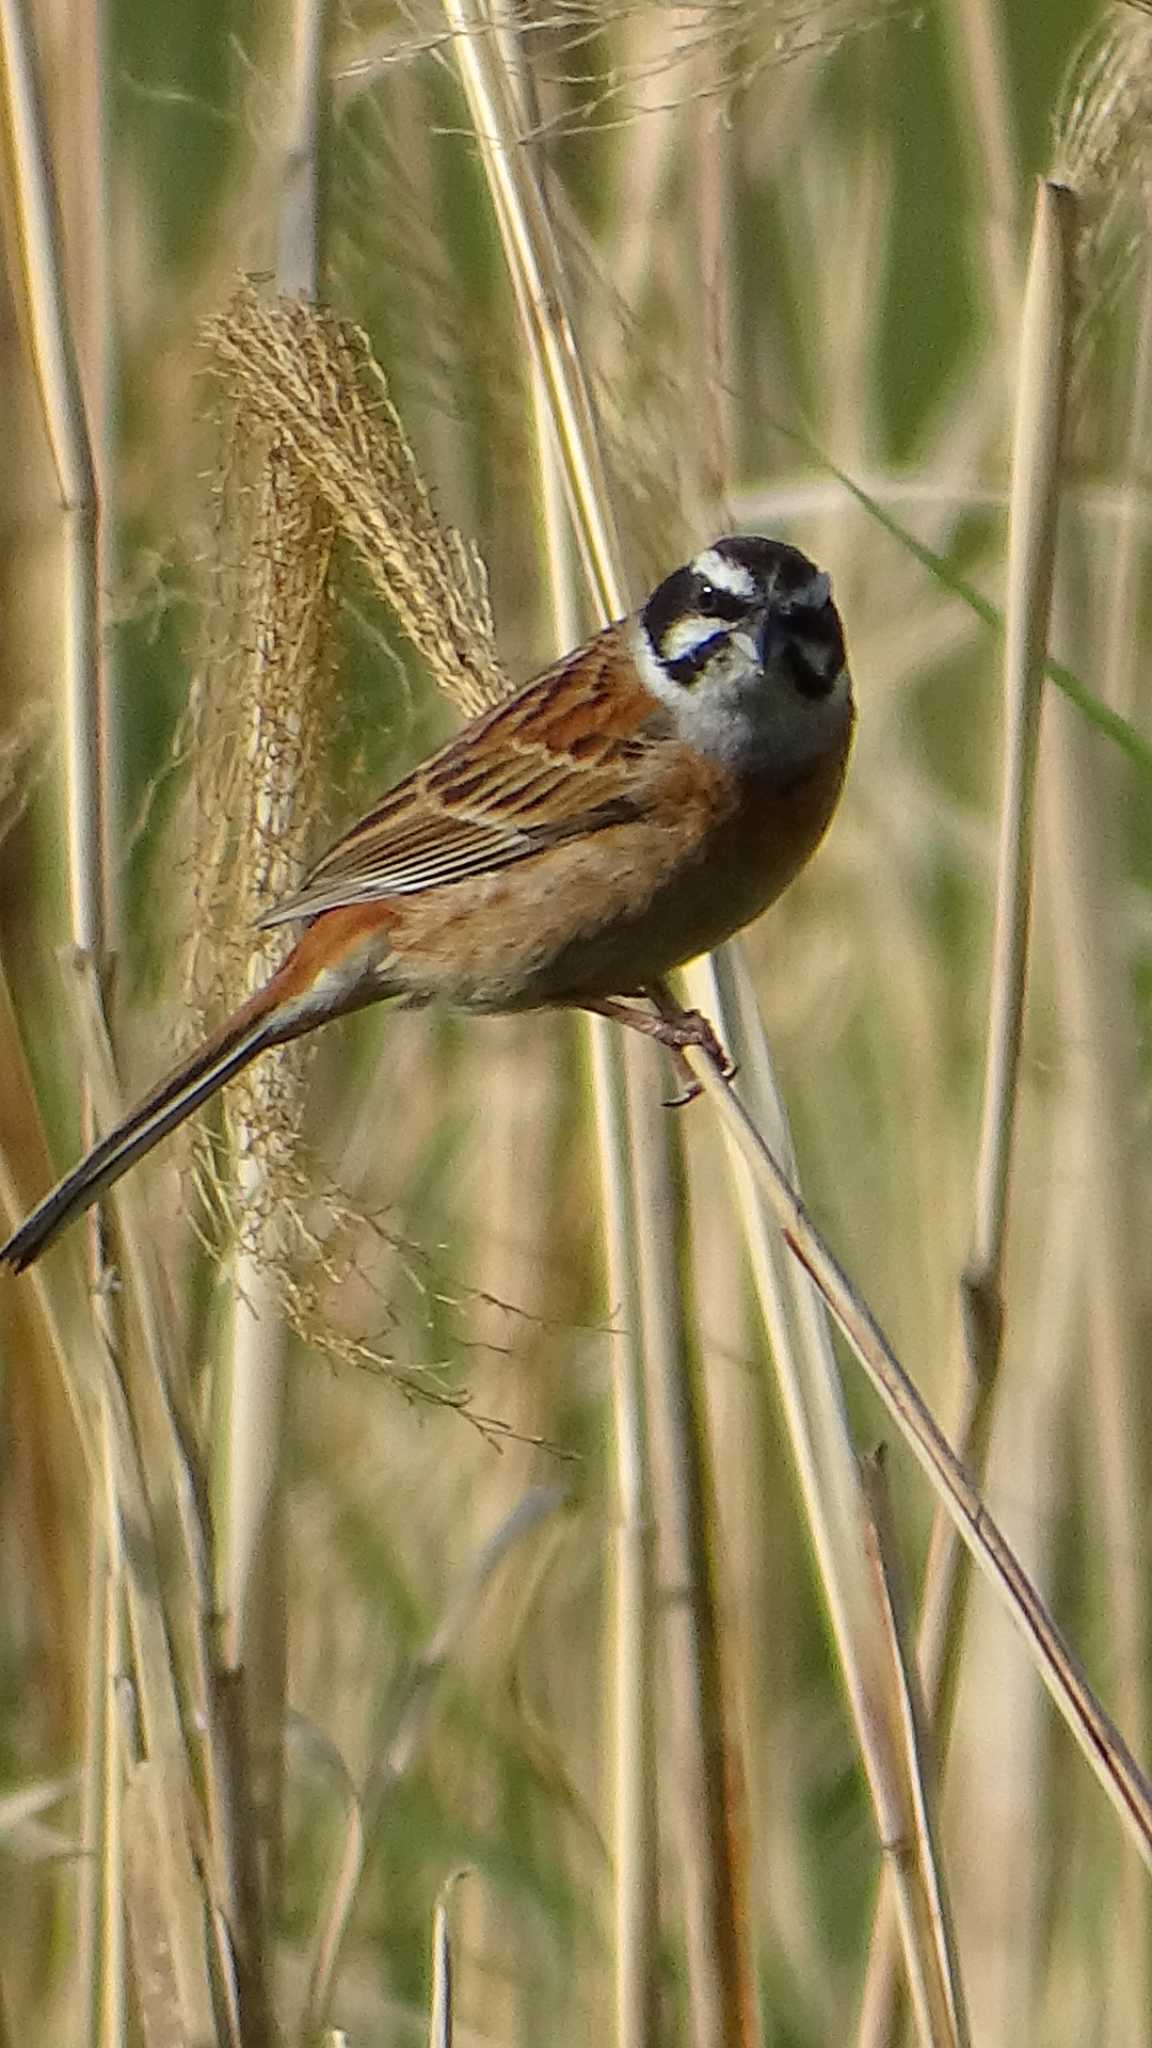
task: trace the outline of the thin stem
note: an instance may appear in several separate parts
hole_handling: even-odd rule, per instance
[[[283,1445],[287,1426],[288,1339],[277,1280],[267,1240],[259,1253],[242,1242],[235,1254],[229,1353],[224,1373],[218,1437],[221,1459],[216,1527],[222,1657],[230,1688],[239,1688],[224,1726],[239,1745],[233,1776],[258,1841],[248,1844],[250,1881],[243,1887],[247,1952],[270,1969],[270,1928],[281,1860],[281,1819],[287,1643],[287,1600],[284,1581]],[[326,0],[294,0],[291,13],[277,244],[277,285],[282,292],[315,298],[320,276],[321,183],[325,96]],[[256,662],[273,675],[285,665],[284,636],[296,633],[300,620],[280,617],[284,589],[294,589],[290,552],[307,546],[314,498],[305,486],[296,488],[275,450],[260,484],[266,517],[260,523]],[[285,892],[292,881],[287,854],[299,795],[294,771],[303,712],[299,705],[280,706],[275,714],[289,726],[289,744],[267,744],[265,695],[258,685],[251,702],[250,773],[257,781],[252,828],[258,847],[271,850],[253,863],[270,894]],[[250,1081],[256,1115],[240,1125],[236,1142],[236,1174],[244,1203],[256,1207],[268,1169],[252,1129],[264,1110],[273,1115],[276,1073],[262,1068]],[[268,972],[265,948],[254,948],[251,984]],[[303,663],[299,681],[306,692],[310,681]]]
[[[101,539],[96,471],[81,379],[76,332],[65,280],[63,239],[31,21],[22,0],[0,0],[0,62],[15,226],[33,368],[63,516],[64,581],[62,670],[65,742],[65,797],[70,929],[73,944],[91,959],[103,990],[109,911],[106,801],[106,719],[101,628]],[[121,1835],[122,1756],[115,1718],[107,1709],[118,1666],[104,1662],[112,1631],[104,1624],[119,1605],[121,1588],[109,1561],[119,1545],[106,1414],[97,1432],[103,1480],[89,1529],[96,1546],[89,1582],[88,1644],[94,1658],[86,1695],[85,1770],[79,1912],[80,1963],[76,1983],[84,2040],[117,2041],[123,2021],[124,1970]],[[102,1229],[94,1215],[88,1237],[92,1281],[98,1293],[105,1275]],[[111,1345],[115,1312],[105,1295],[100,1318]],[[85,165],[87,184],[101,190],[102,151],[97,165]],[[82,1098],[81,1128],[91,1136],[91,1109],[86,1086]],[[103,114],[100,74],[92,81],[97,126]],[[96,1536],[95,1523],[106,1516],[104,1535]]]
[[[802,1204],[748,1114],[716,1066],[699,1049],[689,1048],[685,1055],[766,1195],[789,1247],[808,1272],[976,1562],[993,1585],[1024,1641],[1043,1681],[1148,1866],[1152,1869],[1152,1789],[1121,1735],[1095,1697],[1078,1662],[1013,1551],[986,1508],[977,1489],[896,1356],[875,1316],[815,1229]]]
[[[615,530],[592,405],[580,364],[553,229],[536,183],[519,150],[512,91],[502,66],[490,60],[492,22],[480,0],[444,0],[445,14],[455,33],[457,62],[505,242],[507,259],[530,341],[539,354],[561,448],[574,525],[598,608],[606,618],[620,615],[625,609],[619,540]]]
[[[614,1747],[616,2037],[622,2048],[646,2048],[656,2039],[656,1824],[653,1677],[653,1516],[637,1276],[660,1222],[645,1211],[629,1167],[623,1076],[634,1074],[635,1052],[621,1048],[601,1022],[589,1024],[604,1216],[606,1275],[611,1311],[618,1527],[614,1587],[615,1654]],[[456,55],[529,348],[543,463],[558,469],[597,613],[606,620],[624,607],[620,560],[591,404],[566,307],[565,278],[542,185],[520,142],[525,88],[512,37],[474,0],[445,0],[446,16],[456,31]],[[561,561],[564,541],[552,520],[548,552],[552,563]]]
[[[614,1936],[616,2039],[619,2048],[645,2048],[657,2039],[656,1944],[658,1915],[654,1671],[655,1665],[654,1528],[640,1292],[642,1271],[651,1248],[640,1249],[642,1202],[632,1174],[627,1128],[632,1049],[621,1047],[605,1020],[590,1019],[591,1040],[609,1312],[614,1331],[611,1348],[616,1495],[615,1569],[613,1587],[613,1752]]]
[[[998,1349],[1011,1142],[1017,1092],[1027,966],[1031,884],[1035,767],[1052,587],[1069,351],[1075,214],[1073,195],[1047,182],[1039,187],[1023,326],[1009,534],[1008,593],[1005,627],[1005,755],[989,1033],[973,1245],[967,1284],[970,1305],[971,1363],[978,1378]]]
[[[72,940],[102,960],[106,930],[106,880],[104,800],[104,723],[100,668],[97,488],[73,324],[65,287],[59,218],[31,24],[21,0],[0,0],[0,52],[6,80],[5,111],[12,157],[15,212],[33,362],[65,523],[64,688],[65,692],[69,871]]]
[[[891,1816],[902,1814],[907,1804],[904,1763],[888,1716],[877,1710],[877,1675],[888,1663],[887,1629],[862,1540],[865,1518],[863,1495],[828,1318],[812,1284],[789,1257],[747,1151],[734,1150],[734,1177],[755,1284],[770,1342],[772,1366],[813,1548],[872,1802],[878,1840],[883,1848],[904,1830]],[[752,991],[737,948],[729,947],[689,970],[689,984],[700,1007],[720,1024],[724,1044],[739,1068],[742,1086],[792,1174],[794,1170],[790,1137]],[[923,1920],[908,1914],[900,1921],[910,1979],[924,1978],[933,1968],[932,1959],[917,1956]]]
[[[868,1544],[883,1608],[891,1662],[884,1689],[888,1713],[905,1762],[906,1815],[902,1816],[897,1856],[890,1863],[898,1896],[898,1910],[916,1921],[915,1929],[905,1931],[904,1948],[921,1966],[912,1974],[911,1989],[923,2039],[948,2043],[950,2048],[969,2048],[970,2036],[958,1964],[953,1917],[944,1874],[936,1806],[935,1763],[910,1630],[896,1533],[883,1455],[879,1453],[863,1463],[863,1480],[868,1519]]]
[[[676,1223],[680,1210],[668,1117],[657,1093],[658,1061],[651,1049],[637,1044],[630,1107],[638,1204],[655,1229],[647,1232],[639,1278],[641,1327],[652,1424],[664,1661],[669,1680],[669,1716],[676,1747],[669,1776],[675,1782],[678,1855],[694,2048],[746,2048],[760,2037],[748,1929],[743,1771],[734,1750],[734,1726],[723,1651],[722,1598],[716,1554],[717,1508],[700,1371],[689,1355],[682,1266]]]
[[[1038,194],[1031,261],[1024,308],[1012,482],[1004,665],[1005,733],[994,941],[990,980],[988,1038],[972,1248],[961,1286],[966,1380],[957,1436],[960,1456],[980,1484],[991,1438],[1002,1348],[1003,1314],[1002,1286],[1013,1139],[1028,966],[1036,765],[1056,539],[1063,419],[1069,360],[1074,217],[1072,196],[1062,188],[1042,184]],[[938,1515],[932,1533],[924,1582],[919,1647],[921,1680],[940,1732],[950,1723],[952,1683],[959,1657],[967,1576],[962,1548],[944,1515]],[[878,2038],[892,1977],[883,1921],[877,1917],[864,2004],[869,2017],[860,2040]]]

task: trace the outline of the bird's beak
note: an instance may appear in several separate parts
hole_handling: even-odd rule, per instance
[[[760,617],[756,632],[758,658],[765,670],[787,654],[795,685],[804,693],[820,698],[832,690],[844,666],[844,645],[835,612],[830,605],[814,611],[807,606],[786,611],[769,605]]]

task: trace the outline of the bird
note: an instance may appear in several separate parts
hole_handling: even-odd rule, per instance
[[[637,611],[609,626],[477,717],[398,782],[314,864],[296,892],[261,918],[262,927],[300,927],[288,956],[204,1044],[170,1073],[56,1185],[0,1248],[0,1263],[21,1271],[135,1162],[263,1052],[380,999],[414,1007],[437,1002],[480,1014],[576,1008],[614,1018],[679,1052],[691,1044],[719,1050],[707,1019],[674,1004],[666,975],[744,928],[782,893],[820,844],[840,798],[856,718],[844,636],[828,577],[794,546],[757,535],[725,535],[665,578]]]

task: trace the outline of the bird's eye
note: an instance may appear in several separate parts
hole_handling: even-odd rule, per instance
[[[748,605],[746,600],[735,592],[701,578],[695,585],[692,601],[693,610],[697,616],[720,619],[730,623],[737,623],[747,615]]]

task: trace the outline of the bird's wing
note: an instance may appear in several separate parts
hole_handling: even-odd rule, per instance
[[[637,678],[620,625],[612,627],[473,723],[388,792],[311,870],[299,891],[260,920],[265,926],[301,919],[338,907],[415,893],[509,865],[567,839],[637,818],[649,807],[653,742],[662,716]]]

